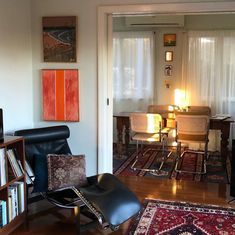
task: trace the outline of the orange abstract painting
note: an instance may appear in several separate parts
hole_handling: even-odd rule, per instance
[[[64,70],[60,69],[56,70],[50,69],[42,70],[42,80],[43,102],[43,119],[50,121],[79,121],[79,77],[78,70],[74,69],[69,70],[69,69]]]

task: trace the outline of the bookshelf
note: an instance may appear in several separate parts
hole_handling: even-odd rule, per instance
[[[4,140],[0,144],[0,226],[0,235],[8,235],[21,224],[24,222],[26,215],[26,189],[25,174],[16,167],[16,163],[12,162],[10,155],[11,151],[13,151],[13,155],[20,161],[23,169],[25,169],[24,141],[23,137],[9,136],[4,136]]]

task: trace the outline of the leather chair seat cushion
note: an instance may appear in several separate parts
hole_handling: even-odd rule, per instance
[[[48,154],[47,156],[48,178],[48,190],[53,190],[65,187],[72,186],[76,186],[80,187],[88,184],[86,176],[86,174],[85,155],[66,155]]]
[[[116,226],[124,222],[137,213],[141,209],[141,205],[139,201],[133,192],[129,190],[129,188],[122,183],[118,178],[111,174],[106,173],[98,176],[97,175],[96,182],[87,187],[81,187],[80,190],[89,202],[90,200],[99,212],[100,211],[104,217],[106,221],[108,221],[111,225]]]

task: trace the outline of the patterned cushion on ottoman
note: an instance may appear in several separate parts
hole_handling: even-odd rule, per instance
[[[86,172],[85,167],[85,156],[83,155],[66,155],[49,154],[47,155],[48,173],[48,190],[53,190],[69,186],[83,186],[87,184]]]

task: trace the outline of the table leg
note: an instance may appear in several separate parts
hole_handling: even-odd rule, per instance
[[[123,153],[123,136],[124,122],[123,124],[122,118],[118,118],[117,116],[117,152],[118,156],[121,156]]]
[[[130,127],[129,118],[124,120],[125,132],[125,152],[127,153],[130,140]]]
[[[229,141],[228,141],[230,133],[230,123],[226,123],[226,122],[222,124],[221,129],[221,154],[223,165],[226,166],[226,162],[228,155],[228,147]]]

